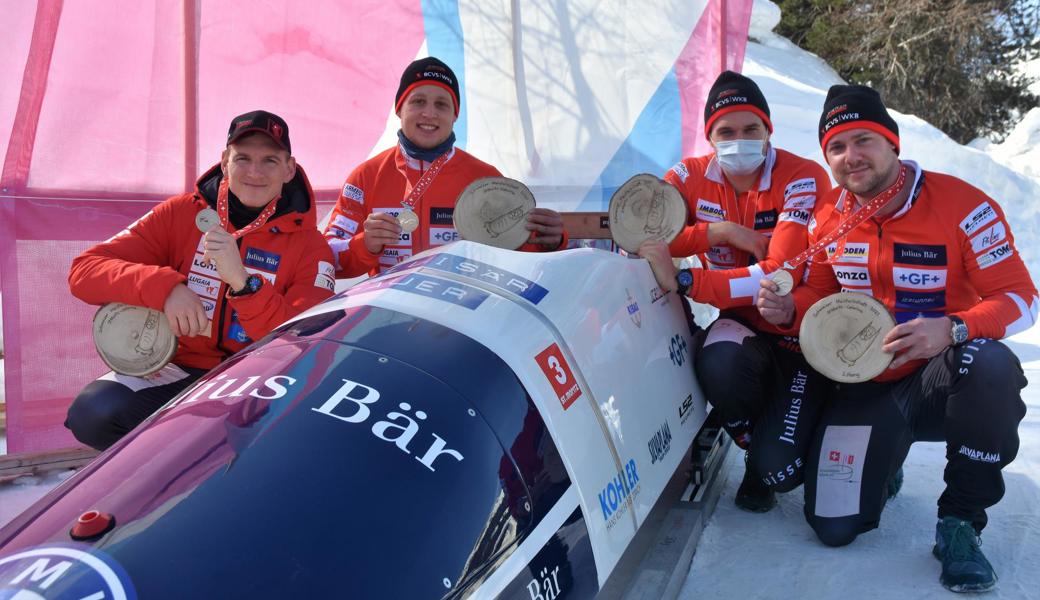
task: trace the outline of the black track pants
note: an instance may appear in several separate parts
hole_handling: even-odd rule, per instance
[[[789,491],[802,483],[807,454],[828,381],[810,368],[801,353],[796,338],[759,333],[730,318],[721,317],[712,324],[698,351],[695,362],[697,377],[708,401],[721,415],[725,429],[741,447],[748,447],[750,464],[766,484],[781,492]]]
[[[179,367],[169,363],[162,370],[148,377],[132,377],[111,372],[91,382],[77,395],[68,411],[65,425],[80,442],[99,450],[105,450],[204,374],[205,370]]]
[[[876,528],[887,498],[887,481],[898,470],[914,441],[946,441],[947,462],[943,477],[947,487],[938,500],[938,517],[953,516],[972,521],[979,532],[987,521],[985,509],[999,502],[1005,491],[1001,470],[1015,458],[1019,447],[1017,428],[1026,411],[1019,392],[1027,384],[1018,359],[1003,343],[980,338],[958,348],[948,348],[913,374],[895,382],[850,384],[833,384],[809,452],[805,491],[805,517],[824,544],[838,546],[850,543],[858,534]]]

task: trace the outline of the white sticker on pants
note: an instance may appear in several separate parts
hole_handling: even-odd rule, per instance
[[[748,337],[753,337],[755,333],[743,325],[733,320],[721,318],[715,321],[710,328],[703,346],[706,347],[718,342],[733,342],[737,344],[742,344],[743,340]]]
[[[816,516],[828,518],[843,517],[859,514],[863,470],[872,426],[828,426],[824,435],[819,458],[815,507]]]
[[[144,377],[131,376],[117,373],[111,371],[97,379],[116,382],[125,386],[136,392],[146,388],[161,386],[177,382],[189,376],[189,374],[173,363],[168,363],[160,370]]]

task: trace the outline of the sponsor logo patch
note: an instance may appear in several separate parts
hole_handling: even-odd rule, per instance
[[[403,261],[409,259],[412,255],[412,248],[388,247],[384,247],[383,251],[379,258],[379,264],[393,266]]]
[[[986,269],[1012,256],[1014,252],[1008,241],[981,254],[976,257],[977,263],[980,269]]]
[[[343,215],[337,215],[333,222],[333,226],[338,228],[351,234],[356,234],[359,225],[358,222]]]
[[[682,183],[685,183],[689,175],[687,167],[681,162],[673,166],[672,170],[679,178]]]
[[[330,291],[334,291],[335,287],[335,268],[331,263],[319,260],[316,278],[314,283],[315,287],[325,288]]]
[[[275,253],[256,248],[247,247],[245,257],[243,261],[244,265],[273,272],[277,271],[280,261],[280,255]]]
[[[897,288],[912,289],[941,289],[946,286],[947,274],[947,269],[923,269],[905,268],[897,266],[893,268],[893,282]]]
[[[626,289],[627,302],[626,303],[626,311],[628,314],[634,325],[641,328],[641,316],[639,307],[637,301],[632,296],[629,290]]]
[[[734,265],[735,261],[732,248],[725,246],[714,246],[709,248],[707,255],[709,261],[718,265],[726,266],[730,266]]]
[[[936,318],[945,316],[944,311],[902,311],[898,310],[894,312],[895,321],[900,324],[919,318]]]
[[[832,265],[832,269],[838,282],[843,286],[858,287],[871,287],[871,280],[867,267],[858,267],[839,265]]]
[[[195,273],[188,273],[188,287],[198,295],[204,298],[208,298],[214,300],[217,298],[220,288],[221,283],[219,279],[206,277]]]
[[[869,243],[847,243],[844,248],[842,254],[836,261],[840,263],[850,263],[867,264],[869,256]],[[833,259],[837,249],[837,243],[827,245],[826,251],[829,259]]]
[[[635,460],[631,459],[625,464],[623,470],[618,472],[613,478],[598,494],[598,498],[602,514],[608,530],[613,528],[623,515],[627,513],[632,500],[640,494],[641,488]]]
[[[784,210],[790,210],[797,209],[810,210],[814,208],[815,204],[815,196],[797,196],[785,201]]]
[[[382,277],[368,280],[351,288],[350,295],[368,293],[386,289],[392,289],[435,299],[472,310],[476,310],[490,295],[477,288],[462,283],[444,280],[420,274],[405,274],[389,277]]]
[[[212,262],[203,260],[204,255],[201,253],[196,253],[193,258],[191,271],[207,276],[214,277],[218,277],[218,273]]]
[[[985,452],[962,445],[958,451],[958,454],[965,456],[971,460],[994,464],[1001,462],[1001,456],[999,452]]]
[[[456,255],[445,253],[419,259],[407,265],[409,269],[421,266],[459,275],[473,279],[517,295],[534,304],[538,304],[550,291],[534,282],[523,277],[492,265],[471,259]]]
[[[572,372],[558,345],[553,343],[534,358],[557,395],[563,409],[567,410],[581,395],[581,390],[573,376]]]
[[[777,222],[777,214],[776,210],[771,210],[767,211],[763,211],[755,213],[754,229],[756,230],[771,229],[775,227]]]
[[[430,223],[433,225],[453,225],[453,215],[454,207],[430,207]]]
[[[344,197],[356,201],[361,204],[364,204],[364,192],[360,188],[348,183],[343,186],[342,194]]]
[[[366,424],[354,432],[366,431],[388,444],[379,444],[387,450],[395,448],[404,455],[397,455],[407,464],[415,466],[413,461],[417,461],[432,472],[463,461],[465,456],[459,451],[448,447],[448,436],[442,436],[428,430],[430,426],[423,423],[428,417],[425,406],[413,407],[416,402],[422,402],[421,397],[402,402],[399,396],[391,395],[385,406],[378,404],[383,396],[379,390],[348,379],[342,379],[343,384],[318,407],[311,407],[313,411],[349,424]],[[430,440],[434,441],[425,449],[408,447],[416,440]],[[383,420],[377,420],[368,427],[367,420],[378,411],[385,415]],[[419,432],[425,424],[427,431]],[[414,411],[415,419],[410,415],[409,411]]]
[[[676,334],[669,340],[669,355],[671,360],[675,366],[680,367],[686,362],[687,358],[688,349],[686,341],[680,334]]]
[[[896,308],[900,309],[919,310],[925,310],[929,309],[934,310],[942,309],[945,305],[945,290],[934,292],[913,292],[896,290]]]
[[[695,214],[697,220],[705,222],[718,222],[725,220],[725,212],[720,205],[704,199],[698,199]]]
[[[647,445],[651,458],[652,465],[662,461],[668,453],[671,447],[672,435],[666,420],[648,441]]]
[[[947,254],[945,245],[931,245],[909,244],[895,243],[894,248],[893,260],[897,263],[930,266],[943,266],[947,265]]]
[[[782,212],[779,218],[779,222],[793,222],[805,225],[807,224],[811,216],[810,212],[806,210],[797,209],[795,210],[790,210]]]
[[[452,227],[429,227],[429,238],[431,246],[441,246],[461,239],[457,231]]]
[[[56,599],[94,599],[121,598],[134,599],[138,597],[130,579],[124,569],[102,551],[93,549],[88,553],[72,546],[54,545],[28,549],[0,558],[0,598],[13,600]]]
[[[971,236],[985,226],[997,218],[996,210],[987,202],[983,202],[970,213],[965,219],[961,221],[960,226],[967,236]]]
[[[1006,229],[1003,223],[998,221],[991,226],[987,227],[974,237],[971,240],[972,247],[974,252],[978,253],[1002,241],[1006,238]]]
[[[679,409],[680,424],[685,425],[692,413],[694,403],[693,402],[692,394],[689,394],[680,402]]]
[[[794,181],[787,185],[784,192],[785,200],[793,196],[803,194],[814,193],[817,191],[815,178],[802,178]]]

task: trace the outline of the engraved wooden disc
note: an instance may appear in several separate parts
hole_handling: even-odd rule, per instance
[[[93,335],[96,348],[103,361],[116,372],[127,375],[142,377],[158,371],[172,359],[177,347],[177,338],[173,334],[166,317],[162,312],[142,307],[118,303],[110,303],[103,306],[97,311],[93,320]]]
[[[613,240],[628,253],[636,253],[640,245],[647,240],[656,239],[669,243],[682,231],[686,223],[687,209],[681,195],[675,187],[653,175],[647,174],[634,175],[611,196],[609,208],[609,226]]]
[[[882,303],[865,294],[850,292],[839,292],[826,297],[813,304],[804,317],[800,327],[799,339],[802,351],[808,362],[819,372],[834,381],[850,383],[865,382],[884,372],[894,355],[882,352],[883,339],[895,325],[895,321]]]

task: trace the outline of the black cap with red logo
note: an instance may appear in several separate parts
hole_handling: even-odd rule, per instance
[[[893,144],[898,155],[900,144],[898,126],[887,110],[878,92],[871,87],[860,85],[833,85],[829,90],[824,104],[819,123],[819,138],[821,146],[825,151],[831,137],[843,131],[858,128],[864,128],[876,132]]]
[[[460,109],[460,89],[457,77],[448,65],[434,57],[428,57],[411,62],[403,72],[395,99],[395,112],[399,112],[402,104],[409,93],[418,86],[432,84],[441,87],[450,93],[454,102],[454,112],[457,117]]]
[[[704,112],[705,128],[704,132],[706,137],[710,139],[710,132],[715,121],[720,117],[726,114],[737,111],[749,111],[759,117],[770,132],[773,131],[768,104],[763,94],[755,82],[742,74],[727,70],[720,74],[710,89],[706,102]]]
[[[255,132],[261,132],[267,135],[279,146],[292,154],[287,123],[280,117],[267,111],[257,110],[237,116],[232,121],[229,128],[227,141],[228,145],[247,134]]]

